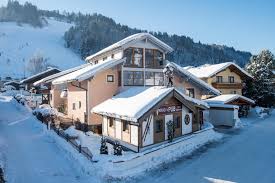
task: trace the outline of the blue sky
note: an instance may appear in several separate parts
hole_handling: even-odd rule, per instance
[[[28,0],[42,9],[56,9],[70,11],[89,13],[100,13],[106,16],[113,18],[116,22],[128,25],[133,27],[155,31],[164,31],[173,34],[185,35],[193,38],[195,42],[222,44],[228,45],[240,50],[246,50],[256,54],[263,49],[270,49],[275,55],[275,1],[261,0],[232,0],[228,1],[224,0],[174,0],[172,1],[164,0],[85,0]],[[5,4],[8,0],[1,0],[0,4]],[[18,0],[21,2],[25,2],[25,0]]]

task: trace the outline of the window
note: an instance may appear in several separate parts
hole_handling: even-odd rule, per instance
[[[79,110],[81,107],[81,101],[79,101]]]
[[[76,106],[75,103],[73,103],[72,108],[74,110],[76,110]]]
[[[109,124],[109,127],[113,127],[114,126],[113,119],[113,118],[108,117],[107,120]]]
[[[181,126],[181,116],[177,115],[175,115],[174,118],[174,122],[175,128],[180,128]]]
[[[129,122],[125,121],[122,121],[123,125],[123,131],[129,132]]]
[[[104,56],[103,61],[107,60],[107,57],[105,57]]]
[[[161,86],[164,85],[164,77],[162,72],[158,73],[155,73],[155,85]]]
[[[150,49],[145,49],[145,67],[148,68],[153,68],[154,66],[154,50]]]
[[[107,75],[107,82],[114,82],[114,75]]]
[[[164,62],[163,64],[163,53],[158,50],[154,50],[154,60],[156,65],[154,66],[158,67],[163,66]]]
[[[145,75],[145,85],[150,86],[157,85],[162,86],[164,84],[164,80],[163,73],[157,72],[146,72]]]
[[[112,60],[114,58],[114,54],[112,54],[111,56]]]
[[[156,120],[155,123],[155,132],[158,133],[163,132],[163,120],[159,119],[160,120]]]
[[[124,78],[123,77],[124,81],[124,85],[129,86],[133,85],[138,86],[144,85],[144,83],[143,72],[137,71],[125,71],[123,72]]]
[[[234,83],[234,76],[230,76],[228,77],[229,83]]]
[[[93,62],[95,63],[93,64],[98,64],[98,60],[97,60]]]
[[[194,98],[195,98],[194,88],[188,88],[187,90],[186,88],[186,93],[189,97]]]
[[[125,66],[128,67],[126,66],[135,67],[143,67],[143,49],[141,48],[129,48],[124,51],[124,57],[126,57],[126,61]]]
[[[145,49],[145,67],[152,68],[158,68],[163,65],[163,53],[158,50],[149,49]]]
[[[231,91],[232,94],[236,94],[238,93],[234,90],[235,91]]]
[[[146,72],[145,75],[145,85],[150,86],[156,85],[155,84],[155,78],[154,80],[155,75],[154,72]]]
[[[222,83],[223,81],[223,77],[221,76],[216,76],[216,82],[218,83]]]

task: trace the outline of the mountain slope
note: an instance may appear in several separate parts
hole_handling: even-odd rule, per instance
[[[42,28],[35,28],[32,26],[25,24],[19,27],[16,23],[10,22],[0,22],[0,77],[5,77],[10,76],[15,78],[19,78],[23,77],[25,71],[25,77],[31,74],[28,70],[28,63],[31,58],[35,55],[40,55],[47,59],[47,65],[55,66],[61,69],[67,69],[84,63],[84,61],[76,54],[71,51],[71,50],[64,47],[64,43],[63,34],[73,25],[64,22],[56,21],[52,19],[48,19],[48,24]]]

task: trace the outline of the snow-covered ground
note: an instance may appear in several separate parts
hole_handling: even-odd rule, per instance
[[[81,58],[70,50],[64,47],[63,34],[73,25],[63,22],[61,22],[49,19],[48,21],[48,25],[42,28],[35,28],[29,25],[24,24],[21,26],[19,26],[15,23],[6,23],[0,22],[0,65],[1,63],[0,72],[0,77],[4,77],[9,76],[17,78],[24,76],[24,68],[26,68],[29,60],[34,54],[39,54],[48,59],[48,63],[52,65],[56,66],[62,70],[77,66],[82,64],[85,62]],[[26,76],[29,76],[29,74],[26,69]]]
[[[257,117],[254,110],[247,119],[242,119],[244,126],[238,129],[220,129],[219,132],[223,133],[225,137],[221,141],[209,144],[202,147],[193,153],[169,164],[164,164],[155,169],[139,174],[138,178],[123,180],[116,179],[113,181],[157,182],[189,182],[193,183],[200,182],[250,182],[248,183],[259,182],[264,183],[275,182],[275,143],[274,139],[275,129],[275,113],[273,112],[271,116],[261,119]],[[91,163],[74,149],[63,139],[59,137],[52,131],[50,133],[42,127],[26,108],[17,103],[9,97],[0,96],[0,164],[4,165],[5,173],[8,182],[26,182],[30,183],[35,182],[91,182],[106,181],[106,179],[99,180],[97,171],[104,171],[101,166]],[[86,164],[85,170],[90,169],[91,171],[87,172],[80,166],[80,162]],[[129,170],[125,169],[125,174]],[[95,147],[98,151],[99,146]]]
[[[0,159],[4,165],[5,175],[8,183],[38,183],[77,182],[96,182],[93,176],[85,174],[79,170],[78,166],[75,162],[67,160],[63,153],[63,151],[59,149],[54,140],[49,137],[41,126],[26,108],[24,108],[9,97],[0,96]]]

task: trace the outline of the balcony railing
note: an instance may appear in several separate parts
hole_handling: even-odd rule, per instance
[[[242,89],[243,87],[243,83],[237,83],[221,82],[212,82],[212,86],[216,88],[225,89]]]

